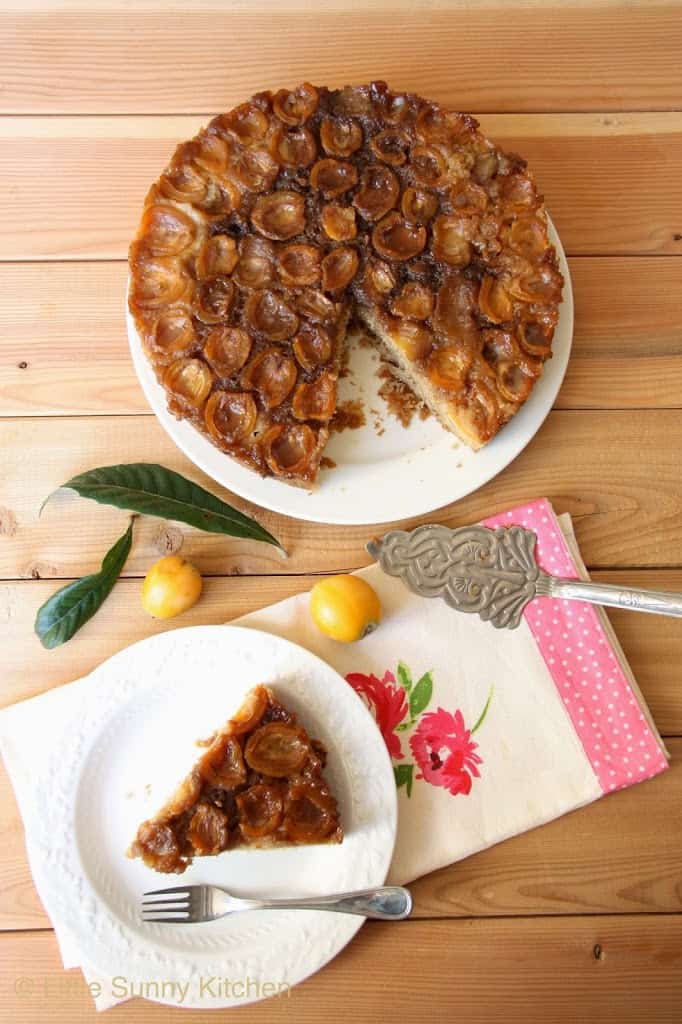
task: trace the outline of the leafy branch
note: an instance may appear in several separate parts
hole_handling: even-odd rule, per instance
[[[52,649],[66,642],[95,614],[111,591],[123,568],[131,549],[133,532],[133,516],[126,531],[109,550],[104,557],[99,571],[72,582],[54,593],[38,610],[35,622],[35,631],[44,647]]]
[[[72,489],[82,496],[100,503],[181,522],[204,531],[264,542],[284,550],[279,541],[251,517],[237,510],[189,479],[158,464],[150,463],[129,463],[97,468],[72,477],[58,489]],[[52,496],[48,495],[40,512]]]
[[[239,511],[187,478],[158,464],[148,463],[132,463],[96,468],[73,477],[58,489],[70,489],[101,504],[182,522],[204,531],[263,542],[273,546],[286,558],[286,552],[278,540],[251,517]],[[106,598],[120,575],[132,547],[132,518],[128,529],[106,554],[98,572],[74,581],[53,594],[37,612],[34,629],[44,647],[51,649],[65,643],[94,615]],[[40,513],[51,498],[52,494],[44,500]]]

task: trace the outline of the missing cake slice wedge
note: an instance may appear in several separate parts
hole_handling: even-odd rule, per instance
[[[127,854],[141,858],[148,867],[163,873],[183,873],[196,856],[212,856],[231,849],[339,843],[344,839],[336,799],[323,775],[327,752],[321,743],[310,738],[294,713],[288,710],[265,684],[251,690],[234,716],[220,729],[179,787],[157,814],[141,824]]]

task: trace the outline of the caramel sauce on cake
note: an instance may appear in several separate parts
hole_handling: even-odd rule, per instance
[[[383,82],[334,90],[305,83],[292,91],[263,92],[214,120],[193,139],[179,146],[167,168],[148,193],[138,233],[130,249],[130,307],[146,352],[175,416],[189,421],[219,448],[261,474],[306,486],[314,484],[337,404],[336,395],[349,316],[358,317],[416,395],[450,430],[475,449],[489,442],[525,402],[551,353],[563,282],[548,234],[544,204],[523,158],[505,153],[479,132],[476,120],[409,93],[393,93]]]

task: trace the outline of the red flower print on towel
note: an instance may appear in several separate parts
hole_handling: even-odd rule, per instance
[[[372,711],[392,760],[402,762],[393,766],[396,786],[411,798],[415,778],[446,790],[453,796],[470,794],[474,777],[481,777],[478,768],[483,762],[471,737],[485,721],[493,695],[492,686],[480,715],[471,729],[467,729],[461,709],[452,713],[439,707],[437,711],[425,713],[432,699],[434,686],[432,670],[427,670],[415,681],[409,666],[399,660],[396,675],[387,670],[381,678],[373,674],[349,673],[346,680]],[[400,733],[411,733],[409,744],[415,763],[407,763],[402,750]]]
[[[451,795],[468,794],[472,786],[472,776],[478,778],[480,774],[477,766],[483,763],[482,758],[475,752],[478,745],[471,740],[471,731],[466,728],[460,709],[453,714],[439,707],[438,710],[423,715],[416,730],[410,739],[410,747],[421,772],[418,776],[433,785],[447,789]]]
[[[404,689],[396,683],[395,677],[390,671],[386,671],[382,680],[372,674],[352,673],[346,676],[347,681],[365,702],[373,713],[392,759],[400,760],[404,758],[399,737],[395,734],[395,729],[407,715],[408,705]]]

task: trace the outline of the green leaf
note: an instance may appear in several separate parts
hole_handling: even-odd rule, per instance
[[[283,550],[278,540],[250,517],[235,509],[187,478],[158,464],[131,463],[93,469],[71,478],[62,487],[74,490],[80,495],[108,505],[182,522],[208,532],[255,540],[274,545]]]
[[[399,732],[407,731],[414,724],[412,720],[407,722],[403,722],[399,724],[395,727],[395,731],[401,731]]]
[[[432,697],[433,683],[431,672],[426,672],[417,682],[410,696],[410,714],[413,719],[423,711],[428,705]]]
[[[104,556],[99,572],[86,576],[65,586],[50,597],[38,611],[35,622],[35,631],[45,648],[52,649],[68,641],[96,612],[109,594],[125,563],[132,546],[132,519],[129,527]]]
[[[412,680],[410,671],[404,662],[400,661],[398,664],[397,670],[398,680],[400,684],[405,690],[409,694],[412,688]]]
[[[402,764],[393,766],[394,774],[397,789],[405,785],[408,798],[411,796],[413,782],[414,764]]]
[[[475,733],[483,723],[486,717],[490,705],[494,690],[494,686],[491,686],[486,702],[480,715],[474,726],[470,729],[471,734]]]

